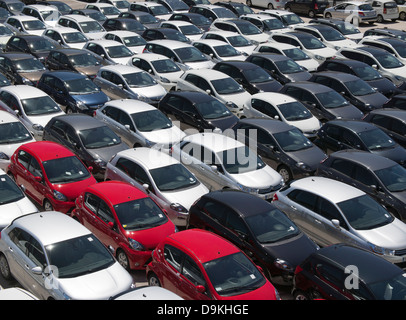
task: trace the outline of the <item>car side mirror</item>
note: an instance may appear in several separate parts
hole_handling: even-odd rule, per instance
[[[127,124],[124,126],[126,129],[126,130],[131,131],[130,127],[131,126]]]
[[[92,172],[93,171],[93,167],[91,166],[88,167],[89,172]]]
[[[211,165],[210,167],[213,172],[217,173],[218,171],[218,167],[215,165]]]
[[[211,94],[211,90],[209,89],[208,89],[204,91],[206,92],[206,93],[210,95]]]
[[[37,275],[41,275],[43,270],[42,269],[40,266],[36,266],[32,268],[31,271],[33,274]]]
[[[331,221],[334,227],[339,228],[340,228],[340,224],[339,220],[335,219],[332,219]]]
[[[205,286],[201,285],[197,285],[196,288],[196,290],[200,293],[205,293],[206,291],[206,290]]]
[[[42,181],[42,177],[40,176],[35,176],[35,179],[37,182],[41,182]]]
[[[113,229],[114,227],[114,222],[110,222],[112,221],[108,222],[108,225],[110,229]]]

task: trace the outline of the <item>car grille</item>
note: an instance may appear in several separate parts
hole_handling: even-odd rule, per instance
[[[267,188],[259,189],[258,192],[260,194],[265,194],[279,190],[282,186],[282,183],[279,184],[274,186],[271,186]]]

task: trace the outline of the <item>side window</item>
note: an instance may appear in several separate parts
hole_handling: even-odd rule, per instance
[[[128,125],[132,131],[135,131],[135,129],[132,121],[131,120],[130,116],[125,112],[124,111],[120,111],[119,114],[118,122],[123,125]]]
[[[332,162],[331,167],[331,168],[351,178],[353,170],[353,165],[351,162],[344,160],[340,159],[336,159]]]
[[[70,143],[79,145],[80,143],[80,141],[76,132],[71,126],[67,126],[66,129],[66,138]]]
[[[225,224],[225,216],[226,208],[222,205],[218,203],[209,201],[204,204],[203,209],[203,210],[207,215],[221,224]]]
[[[317,76],[314,78],[314,82],[317,83],[322,84],[328,86],[330,86],[330,79],[326,77],[322,76]]]
[[[347,130],[344,130],[343,132],[341,141],[346,144],[354,148],[359,149],[361,145],[360,139],[356,135],[351,132]]]
[[[28,153],[22,150],[18,152],[18,161],[21,165],[27,169],[28,169],[32,156]]]
[[[253,98],[251,101],[251,104],[253,108],[273,118],[279,115],[275,108],[270,104],[262,100]]]
[[[343,271],[335,267],[326,264],[322,264],[320,263],[316,265],[316,275],[324,281],[325,281],[331,286],[341,291],[342,288],[344,283],[345,277],[346,276],[343,272]]]
[[[289,86],[287,86],[285,93],[294,98],[298,100],[301,100],[302,98],[303,91],[302,89]]]
[[[321,197],[318,197],[318,201],[316,209],[316,212],[328,220],[337,219],[340,221],[340,225],[345,227],[345,223],[340,213],[333,203]]]
[[[90,193],[87,193],[86,192],[84,202],[85,200],[85,206],[91,211],[95,214],[96,214],[99,206],[100,198]]]
[[[43,177],[42,169],[41,169],[40,165],[37,160],[32,157],[31,158],[28,170],[34,177]]]
[[[371,122],[379,126],[386,128],[391,128],[391,120],[390,118],[383,115],[377,114],[372,117]]]
[[[402,121],[395,119],[393,119],[391,128],[393,132],[394,132],[400,135],[406,135],[406,125]]]
[[[201,271],[198,266],[189,256],[185,255],[185,259],[183,264],[182,273],[185,277],[186,278],[195,285],[205,285],[205,282],[204,277]]]
[[[373,185],[378,186],[379,184],[377,180],[375,178],[372,173],[365,168],[357,165],[355,168],[354,175],[354,177],[353,178],[366,186],[371,186]]]
[[[336,140],[341,140],[342,131],[339,127],[332,125],[328,125],[325,129],[326,132],[329,137]]]
[[[98,209],[97,214],[99,218],[105,222],[105,223],[114,222],[114,217],[109,207],[104,201],[100,200],[99,208]]]
[[[136,168],[134,162],[125,158],[120,158],[117,162],[116,167],[125,173],[130,177],[134,179],[135,179]]]
[[[46,266],[46,261],[44,252],[39,242],[35,239],[28,233],[23,230],[18,228],[14,228],[10,233],[10,238],[13,243],[32,261],[37,265],[42,267]]]
[[[259,52],[264,52],[277,54],[281,54],[280,50],[279,50],[276,48],[274,48],[270,46],[264,46],[266,45],[259,47]]]
[[[182,251],[170,245],[165,245],[164,248],[164,259],[176,270],[180,272],[181,270],[182,262],[185,255]]]
[[[108,106],[104,108],[102,112],[107,116],[112,119],[116,121],[118,121],[120,113],[120,110],[116,108],[111,106]]]
[[[246,236],[249,232],[247,227],[243,221],[236,213],[232,211],[228,211],[228,213],[226,223],[226,227],[240,234],[245,234]]]
[[[300,205],[305,207],[310,210],[314,210],[316,205],[317,197],[316,195],[306,191],[298,189],[296,189],[292,191],[286,196],[290,199],[294,201]]]

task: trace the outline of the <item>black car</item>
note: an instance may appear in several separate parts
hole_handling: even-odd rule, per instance
[[[158,27],[160,22],[159,21],[156,17],[149,13],[141,11],[129,11],[127,12],[122,12],[119,14],[119,18],[128,18],[137,20],[139,22],[147,28],[153,28]]]
[[[245,61],[251,62],[263,68],[272,76],[281,83],[283,84],[296,81],[305,81],[311,79],[311,74],[304,68],[297,63],[292,59],[284,55],[279,54],[259,53],[254,53],[249,56]]]
[[[385,95],[377,91],[365,81],[354,75],[342,72],[329,71],[315,72],[309,80],[309,81],[322,84],[330,87],[345,97],[348,101],[359,109],[364,113],[368,113],[372,110],[381,108],[388,99]]]
[[[374,125],[374,124],[363,121],[351,120],[331,120],[323,125],[318,131],[316,140],[313,142],[328,153],[346,149],[353,149],[362,150],[377,154],[389,158],[405,167],[406,163],[406,150],[398,144],[381,129]]]
[[[230,128],[236,123],[238,122],[238,119],[224,104],[214,97],[203,92],[171,91],[166,94],[160,101],[158,104],[158,109],[173,119],[181,122],[180,126],[183,131],[189,128],[196,128],[200,131],[204,131],[206,129],[211,129],[213,130],[217,128],[223,131]]]
[[[290,0],[285,3],[285,10],[296,13],[297,14],[303,15],[307,15],[308,17],[313,18],[318,14],[323,14],[324,10],[329,6],[329,2],[326,0]]]
[[[208,31],[210,27],[212,22],[207,18],[197,13],[193,13],[187,12],[189,13],[175,13],[167,20],[177,20],[186,21],[191,23],[195,25],[201,29],[205,31]]]
[[[382,76],[376,69],[365,63],[361,61],[350,59],[329,59],[320,64],[317,70],[318,72],[325,71],[333,71],[342,72],[355,75],[369,84],[370,86],[386,96],[386,97],[390,97],[394,95],[403,91],[399,89],[396,85],[388,79]]]
[[[385,28],[372,28],[364,31],[364,37],[369,36],[379,36],[392,37],[400,39],[405,41],[406,39],[406,31],[397,29],[388,28],[384,27]]]
[[[406,110],[406,93],[402,93],[392,96],[383,106],[383,108],[394,108],[404,110]]]
[[[185,36],[184,34],[177,30],[170,28],[152,28],[145,30],[141,35],[146,41],[159,40],[163,39],[174,40],[187,43],[191,43],[190,39]]]
[[[102,25],[106,31],[122,30],[131,31],[137,33],[141,35],[147,28],[145,26],[135,19],[129,18],[108,18]]]
[[[186,228],[198,228],[211,230],[232,242],[251,257],[263,270],[268,279],[275,283],[286,285],[291,285],[295,267],[318,249],[317,245],[311,240],[282,212],[269,202],[249,193],[235,190],[223,190],[211,192],[202,196],[190,209]]]
[[[85,8],[83,9],[74,9],[69,13],[72,14],[77,14],[89,17],[97,21],[101,24],[102,24],[107,20],[107,16],[105,16],[102,12],[95,9],[91,9]]]
[[[397,218],[405,222],[406,220],[406,169],[394,161],[382,156],[369,152],[358,150],[345,150],[332,153],[326,160],[321,162],[315,174],[333,179],[352,185],[368,194],[380,203]]]
[[[314,24],[320,24],[327,25],[334,28],[338,31],[344,36],[348,37],[356,35],[361,35],[361,31],[355,26],[351,23],[347,21],[343,20],[323,18],[316,18],[318,19],[313,19],[309,21],[309,23]],[[358,38],[355,42],[359,42]]]
[[[244,141],[247,146],[256,144],[257,152],[262,158],[264,162],[277,171],[283,178],[286,183],[294,179],[305,177],[314,174],[320,161],[326,158],[326,154],[309,140],[299,129],[282,121],[263,118],[246,118],[240,120],[233,128],[237,136],[238,140]],[[256,130],[256,137],[252,137],[250,130]]]
[[[402,146],[406,148],[406,111],[397,109],[384,108],[384,109],[375,110],[370,112],[363,120],[374,124],[380,128],[390,136],[394,140]]]
[[[247,91],[251,94],[254,94],[260,92],[276,92],[283,86],[277,81],[262,68],[256,64],[246,61],[223,61],[217,63],[212,69],[220,71],[228,75],[236,80]]]
[[[341,95],[333,89],[322,84],[306,81],[299,81],[297,82],[291,82],[286,84],[280,89],[280,93],[286,94],[302,102],[312,113],[316,117],[323,123],[335,119],[361,120],[364,115],[360,110],[350,103]]]
[[[332,300],[405,300],[406,280],[404,276],[404,270],[388,261],[368,251],[343,244],[335,244],[327,247],[322,248],[309,256],[296,270],[294,278],[294,285],[292,293],[296,300],[311,300],[315,299]]]
[[[251,14],[255,13],[254,10],[244,3],[239,2],[227,1],[219,1],[221,2],[216,2],[212,4],[222,6],[230,10],[238,17],[245,14]]]
[[[51,50],[62,47],[58,42],[54,41],[47,37],[29,34],[23,34],[19,35],[14,35],[8,40],[4,49],[5,52],[20,52],[27,53],[31,54],[37,58],[43,63]]]

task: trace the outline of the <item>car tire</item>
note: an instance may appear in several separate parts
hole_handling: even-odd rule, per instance
[[[378,15],[377,18],[376,22],[378,23],[382,23],[384,19],[383,19],[382,15]]]
[[[292,180],[292,175],[291,171],[287,166],[283,165],[281,165],[281,166],[277,168],[277,172],[281,175],[285,183],[285,185],[288,181]]]
[[[148,285],[151,286],[157,286],[161,287],[161,284],[158,278],[155,273],[150,273],[148,276]]]
[[[401,12],[399,16],[399,19],[403,21],[406,20],[406,12]]]
[[[5,280],[11,280],[12,278],[12,277],[9,265],[7,259],[4,254],[0,254],[0,272],[2,276]]]
[[[274,8],[274,7],[272,3],[268,3],[267,9],[268,8],[269,10],[273,10]]]
[[[329,19],[333,18],[332,17],[331,13],[327,12],[326,14],[325,12],[325,18]]]
[[[45,201],[44,199],[43,207],[45,211],[53,211],[54,209],[50,201],[46,199]]]
[[[72,108],[68,106],[66,108],[66,112],[65,110],[66,114],[73,114],[74,112]]]
[[[312,10],[311,9],[308,13],[308,17],[311,18],[315,18],[316,15],[314,11]]]
[[[311,300],[311,299],[308,294],[300,290],[296,290],[293,295],[295,301],[296,300]]]
[[[252,5],[252,1],[250,0],[246,0],[246,2],[247,6],[251,7]]]
[[[121,249],[118,249],[117,252],[117,260],[121,266],[128,271],[130,271],[130,265],[128,257],[125,252]]]

